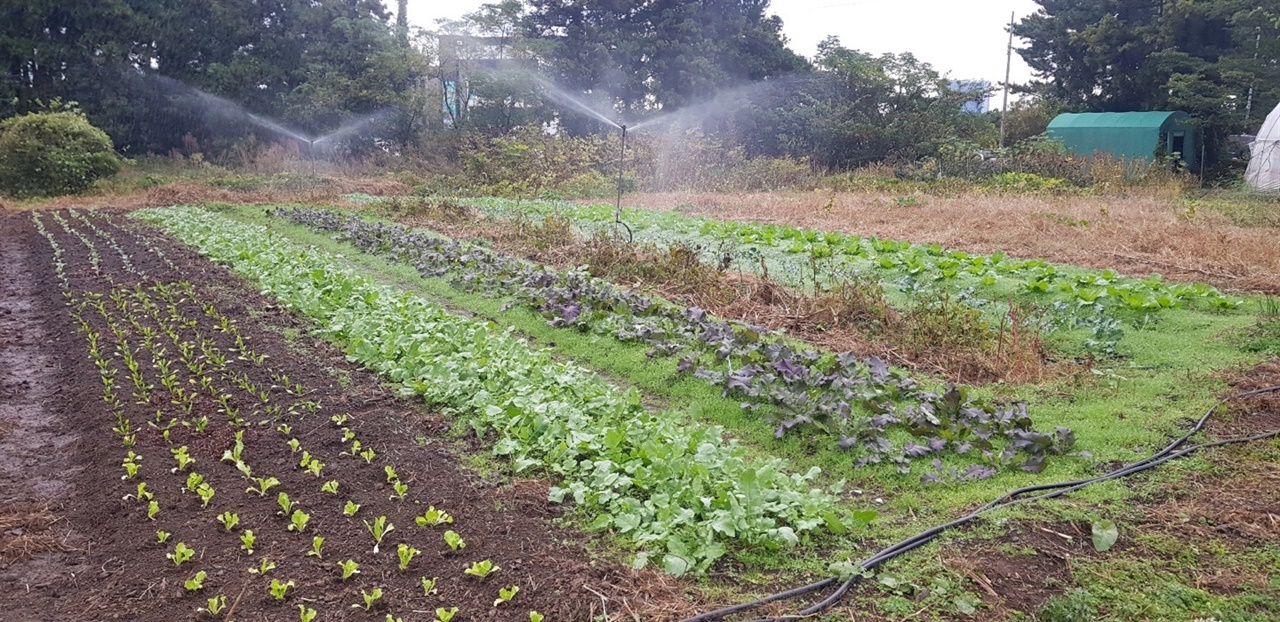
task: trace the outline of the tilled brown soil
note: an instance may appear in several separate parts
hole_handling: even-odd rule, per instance
[[[29,370],[23,378],[0,380],[0,499],[6,509],[54,508],[58,520],[39,529],[50,545],[0,558],[0,584],[0,609],[3,620],[208,620],[209,598],[226,597],[220,620],[298,620],[300,609],[316,609],[318,620],[434,620],[437,608],[459,608],[456,620],[528,620],[533,609],[553,620],[590,620],[603,615],[669,620],[690,611],[681,586],[662,575],[636,572],[591,557],[586,537],[551,525],[561,510],[547,503],[545,483],[518,480],[501,486],[460,468],[448,421],[395,395],[373,375],[349,364],[340,351],[306,336],[307,325],[232,275],[164,237],[115,215],[58,213],[40,217],[62,254],[71,303],[60,290],[53,251],[26,215],[4,218],[0,241],[5,253],[0,331],[8,368]],[[235,450],[237,432],[243,433],[241,460],[254,477],[275,477],[280,483],[261,496],[245,490],[254,485],[224,452]],[[300,531],[280,512],[279,491],[311,518]],[[424,527],[414,523],[431,505],[449,513],[453,523]],[[376,553],[368,524],[383,516],[393,526]],[[486,559],[502,569],[486,578],[465,575],[465,568]],[[214,492],[206,507],[187,483],[193,472]],[[396,554],[401,542],[420,551],[402,571]],[[102,369],[109,370],[120,413],[105,399]],[[342,581],[338,563],[349,558],[359,563],[359,573]],[[270,595],[272,580],[294,583],[281,601]],[[180,542],[194,552],[181,566],[169,558]],[[300,467],[304,454],[323,463],[319,477]],[[520,587],[513,601],[495,606],[500,588]],[[398,501],[386,466],[409,488]],[[467,543],[453,551],[442,536],[450,529]],[[195,463],[181,469],[174,453],[184,447]],[[205,572],[201,590],[184,589],[184,581]],[[231,530],[217,521],[229,511],[240,520]],[[424,594],[422,579],[439,577],[434,593]],[[129,451],[136,455],[137,473],[126,478]],[[247,529],[256,534],[252,554],[242,544]],[[324,538],[320,556],[309,556],[316,535]],[[383,593],[366,612],[362,594]],[[353,517],[342,513],[348,500],[361,506]],[[351,455],[353,440],[373,456]],[[97,335],[97,359],[91,355],[88,335]],[[336,494],[320,490],[329,481],[339,482]],[[137,499],[140,481],[152,497]]]

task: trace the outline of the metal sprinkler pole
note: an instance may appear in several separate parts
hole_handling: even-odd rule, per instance
[[[630,229],[622,220],[622,210],[621,203],[624,190],[624,166],[627,130],[627,125],[620,125],[621,131],[621,136],[618,166],[617,193],[617,199],[615,211],[615,226],[619,225],[626,230],[628,242],[633,242],[633,235]]]

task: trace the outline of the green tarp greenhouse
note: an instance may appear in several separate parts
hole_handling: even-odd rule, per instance
[[[1152,112],[1066,113],[1057,116],[1048,126],[1049,137],[1060,139],[1069,150],[1078,155],[1091,156],[1100,152],[1117,158],[1151,160],[1159,150],[1168,154],[1179,153],[1183,162],[1189,166],[1196,166],[1199,147],[1194,121],[1184,112],[1157,111]]]

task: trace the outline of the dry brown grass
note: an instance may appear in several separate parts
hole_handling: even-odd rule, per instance
[[[484,238],[501,251],[562,269],[588,265],[592,275],[632,289],[654,292],[680,305],[702,307],[716,316],[787,332],[791,336],[834,351],[850,351],[862,356],[876,355],[902,367],[937,374],[957,382],[984,383],[999,380],[1018,382],[1038,381],[1060,370],[1049,367],[1038,332],[1018,329],[1034,310],[1017,306],[999,326],[988,323],[977,310],[946,296],[925,300],[901,312],[890,306],[877,282],[850,279],[818,295],[809,295],[784,286],[767,277],[703,263],[696,252],[680,246],[668,248],[624,243],[602,235],[584,239],[574,235],[567,221],[551,218],[540,221],[493,220],[467,213],[463,207],[423,204],[394,213],[398,221],[417,226],[424,226],[461,240]]]
[[[7,563],[39,553],[62,550],[73,550],[64,541],[51,532],[59,519],[53,512],[50,503],[24,503],[0,507],[0,563]]]
[[[774,223],[928,243],[980,253],[1003,251],[1013,256],[1043,259],[1097,268],[1112,268],[1135,276],[1158,272],[1171,279],[1208,282],[1230,290],[1280,293],[1280,245],[1275,228],[1246,228],[1233,225],[1225,216],[1205,209],[1191,215],[1159,191],[1109,196],[1056,196],[981,194],[921,197],[920,205],[900,206],[895,195],[817,191],[740,194],[682,193],[643,194],[626,199],[630,206],[661,210],[673,210],[722,219]]]
[[[357,193],[384,195],[406,194],[410,189],[403,183],[385,178],[323,177],[315,187],[294,189],[267,188],[242,191],[213,187],[205,183],[193,181],[181,181],[123,193],[65,196],[0,206],[11,210],[60,209],[122,209],[126,210],[214,202],[241,204],[282,203],[340,203],[346,194]]]

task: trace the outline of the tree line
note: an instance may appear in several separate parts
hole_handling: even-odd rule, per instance
[[[755,155],[805,158],[823,167],[844,168],[888,160],[911,161],[952,151],[995,147],[999,115],[965,113],[964,103],[983,97],[907,53],[872,55],[829,37],[809,59],[790,49],[767,0],[647,0],[639,3],[610,0],[501,0],[458,20],[411,33],[400,0],[395,15],[379,0],[225,0],[193,3],[176,0],[12,0],[0,7],[0,118],[38,109],[52,101],[75,101],[128,152],[167,151],[191,140],[225,148],[249,132],[268,133],[222,102],[182,88],[187,84],[314,137],[365,113],[391,111],[378,126],[383,138],[409,149],[427,135],[501,135],[521,127],[553,125],[567,134],[600,132],[605,126],[549,93],[543,78],[577,100],[615,117],[638,121],[665,116]],[[1014,25],[1021,55],[1037,75],[1005,119],[1010,143],[1032,137],[1059,111],[1187,110],[1202,123],[1210,159],[1221,169],[1231,163],[1228,135],[1253,132],[1280,97],[1280,0],[1038,0],[1039,10]],[[486,37],[482,50],[440,49],[440,34]],[[463,82],[445,60],[476,62]],[[448,95],[468,113],[449,119]],[[479,63],[496,52],[504,64]]]

